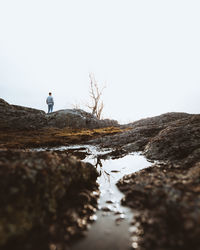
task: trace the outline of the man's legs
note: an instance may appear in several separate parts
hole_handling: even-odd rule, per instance
[[[51,109],[51,105],[48,105],[48,113],[52,112],[50,111]]]
[[[54,112],[53,111],[53,104],[49,104],[48,107],[48,113]]]

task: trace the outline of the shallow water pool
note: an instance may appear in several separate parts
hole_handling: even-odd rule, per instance
[[[130,154],[122,158],[116,159],[112,159],[100,160],[99,157],[111,151],[109,150],[103,151],[93,146],[89,146],[85,147],[81,146],[81,150],[86,150],[89,155],[83,161],[89,162],[95,165],[100,175],[97,180],[99,185],[100,195],[98,202],[99,208],[94,216],[94,223],[90,225],[86,237],[79,240],[71,246],[71,250],[81,250],[85,249],[92,250],[126,250],[130,249],[131,245],[130,234],[131,228],[130,224],[133,216],[133,213],[130,208],[121,205],[121,200],[124,195],[119,190],[116,185],[117,181],[125,175],[133,173],[151,165],[144,156],[137,154]]]
[[[132,229],[131,225],[131,221],[133,217],[133,211],[129,208],[121,205],[121,200],[124,195],[119,190],[116,185],[119,179],[126,175],[130,174],[145,168],[151,165],[143,155],[136,153],[127,155],[121,158],[113,159],[110,157],[103,157],[112,152],[112,149],[101,149],[98,147],[90,145],[75,145],[69,146],[56,147],[48,150],[70,151],[71,154],[81,152],[85,157],[83,161],[88,162],[94,165],[99,173],[99,177],[97,179],[99,186],[100,196],[98,202],[98,210],[91,218],[95,221],[89,225],[88,230],[85,237],[82,238],[73,243],[70,247],[71,250],[113,250],[130,250],[132,245],[130,234]],[[42,149],[36,149],[39,151],[47,150],[47,147]]]

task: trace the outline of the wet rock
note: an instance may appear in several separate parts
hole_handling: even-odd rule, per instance
[[[117,183],[121,191],[125,192],[125,197],[122,202],[124,204],[136,209],[139,213],[134,219],[133,225],[135,224],[139,225],[134,233],[137,236],[142,236],[138,242],[140,249],[199,249],[200,239],[199,241],[200,227],[200,193],[196,190],[199,190],[200,180],[199,176],[200,163],[196,163],[195,165],[189,168],[179,167],[173,165],[163,164],[154,166],[143,170],[131,175],[126,176]]]
[[[145,250],[147,249],[164,250],[178,249],[182,250],[193,249],[198,250],[200,243],[200,188],[200,115],[193,115],[181,114],[179,118],[174,120],[174,115],[172,120],[168,119],[168,115],[164,115],[164,120],[158,121],[158,126],[163,123],[161,130],[150,138],[144,149],[146,157],[151,160],[161,161],[150,167],[133,174],[126,176],[117,183],[121,191],[125,193],[122,203],[131,207],[137,211],[137,216],[135,216],[132,223],[133,225],[131,233],[137,240],[133,241],[133,248]],[[147,123],[156,121],[157,120],[149,118],[138,123]]]
[[[0,249],[18,249],[19,245],[21,249],[35,249],[39,247],[42,241],[42,249],[48,249],[47,245],[50,240],[60,244],[67,243],[87,228],[87,224],[91,216],[96,210],[98,193],[96,181],[98,174],[96,170],[91,164],[81,162],[72,157],[69,157],[64,154],[59,154],[51,152],[29,152],[4,150],[0,152],[0,198],[1,202],[0,213]],[[20,244],[23,240],[23,245]]]
[[[115,203],[115,201],[113,200],[107,200],[106,203],[111,204]]]
[[[108,205],[106,206],[101,208],[101,210],[105,212],[109,212],[113,210],[112,206]]]

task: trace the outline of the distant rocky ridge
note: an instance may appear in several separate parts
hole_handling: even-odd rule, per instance
[[[46,127],[51,127],[62,128],[66,127],[81,128],[89,128],[89,129],[105,127],[114,126],[118,126],[118,122],[114,120],[105,119],[101,121],[91,114],[80,109],[66,109],[57,111],[47,115],[44,111],[31,108],[24,107],[22,106],[12,105],[8,103],[4,100],[0,98],[0,129],[21,129],[19,130],[27,129],[40,129]]]

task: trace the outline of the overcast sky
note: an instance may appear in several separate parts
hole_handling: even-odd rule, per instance
[[[173,111],[180,111],[192,113],[199,113],[200,107],[200,6],[200,0],[79,0],[0,0],[0,97],[11,103],[46,110],[45,100],[50,90],[53,94],[55,104],[54,109],[72,108],[72,104],[79,103],[83,105],[88,99],[89,80],[88,73],[93,72],[100,86],[106,84],[103,94],[104,105],[104,118],[112,118],[124,122],[133,121],[137,119]]]

